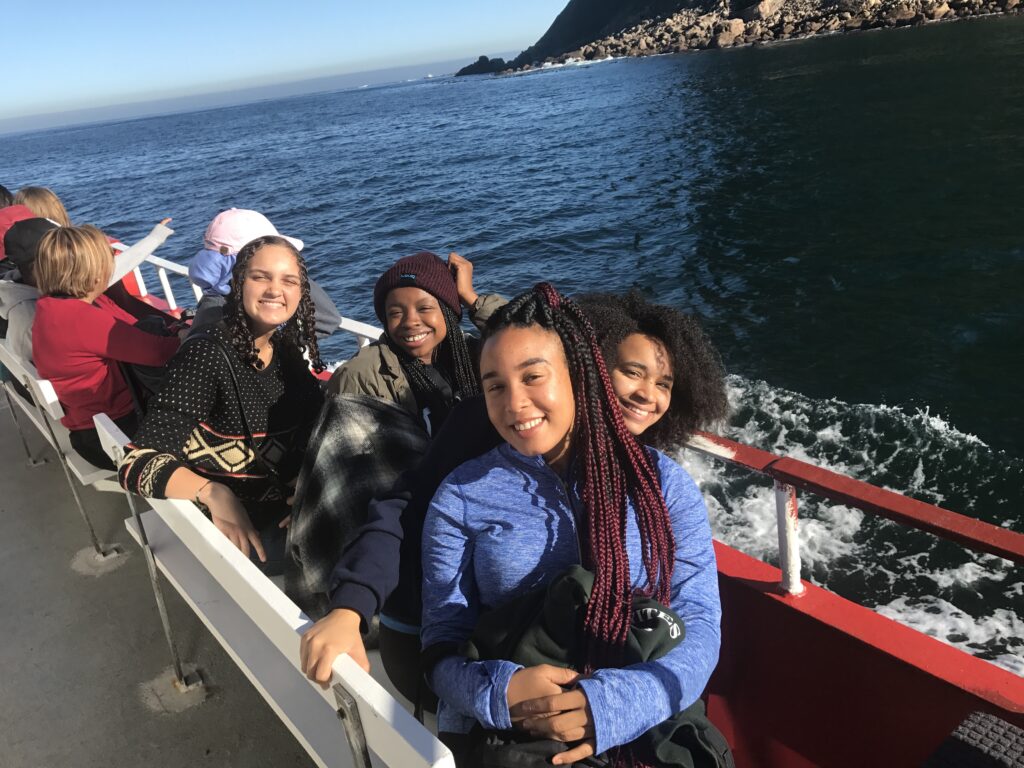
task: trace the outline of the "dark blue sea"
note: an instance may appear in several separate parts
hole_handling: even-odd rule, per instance
[[[0,137],[0,182],[9,187],[41,183],[59,192],[75,222],[91,222],[131,243],[168,214],[177,233],[158,254],[183,263],[199,248],[207,221],[231,205],[262,210],[283,232],[305,239],[310,268],[348,316],[373,322],[370,292],[377,275],[395,258],[422,249],[457,250],[475,262],[478,288],[514,294],[545,278],[565,291],[640,289],[653,298],[701,316],[727,364],[734,415],[723,433],[762,448],[789,454],[1014,530],[1024,531],[1024,187],[1024,18],[1004,18],[838,37],[775,46],[574,66],[499,78],[442,78],[256,103],[244,106]],[[844,506],[800,497],[805,577],[1024,674],[1024,573],[999,558],[975,554]],[[773,496],[764,482],[685,451],[680,457],[705,489],[717,537],[766,560],[776,561]],[[341,339],[328,344],[329,356],[340,360],[351,348]]]

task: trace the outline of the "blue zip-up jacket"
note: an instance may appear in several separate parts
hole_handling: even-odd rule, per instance
[[[472,634],[479,614],[544,585],[573,564],[581,563],[575,511],[584,508],[578,497],[540,457],[524,457],[506,443],[460,466],[441,484],[427,512],[422,541],[423,592],[422,643],[425,649],[439,644],[463,642]],[[708,517],[701,493],[686,471],[662,453],[648,447],[655,461],[677,544],[670,603],[686,626],[685,638],[674,650],[656,660],[619,669],[607,668],[580,682],[593,714],[597,753],[626,743],[694,703],[704,689],[718,659],[721,615],[716,566]],[[508,682],[520,666],[508,661],[470,661],[455,655],[441,659],[432,670],[430,683],[441,701],[437,719],[440,732],[468,732],[474,719],[487,728],[511,729],[507,700]],[[628,516],[627,543],[633,587],[646,586],[638,529],[633,515]]]
[[[190,280],[202,290],[205,295],[215,296],[219,295],[226,296],[230,293],[230,283],[232,270],[237,258],[237,254],[225,255],[216,250],[204,248],[198,251],[189,262],[188,273]]]

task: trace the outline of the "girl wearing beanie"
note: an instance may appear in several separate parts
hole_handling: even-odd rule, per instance
[[[389,490],[402,473],[417,464],[456,402],[480,393],[475,357],[470,348],[477,340],[466,336],[459,327],[463,304],[469,308],[470,318],[481,327],[491,313],[506,302],[499,296],[478,296],[472,286],[472,263],[452,252],[447,263],[433,253],[422,252],[400,259],[379,277],[374,290],[374,309],[385,328],[380,340],[364,348],[335,372],[328,385],[331,395],[324,405],[306,449],[295,492],[288,538],[288,561],[285,568],[285,592],[308,615],[317,619],[329,610],[332,572],[349,539],[367,520],[368,505],[373,498]],[[382,618],[382,644],[385,631]]]
[[[459,328],[463,304],[467,307],[471,321],[481,329],[489,316],[506,301],[498,295],[478,295],[473,288],[471,262],[455,253],[450,254],[447,264],[434,253],[420,252],[399,260],[380,277],[374,288],[374,310],[385,329],[379,341],[364,348],[335,372],[328,385],[333,394],[362,394],[393,402],[423,421],[428,433],[435,434],[454,402],[479,393],[475,363],[468,347],[466,336]]]

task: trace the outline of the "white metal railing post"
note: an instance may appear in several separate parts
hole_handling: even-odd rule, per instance
[[[801,594],[806,590],[801,580],[801,566],[798,535],[797,536],[798,514],[796,487],[774,480],[774,491],[776,503],[780,568],[782,572],[781,589],[793,597]]]
[[[141,547],[143,551],[155,600],[165,637],[171,656],[174,678],[174,685],[179,692],[187,692],[203,685],[202,679],[198,671],[186,675],[176,643],[174,639],[161,587],[159,582],[156,563],[138,508],[131,492],[126,490],[125,495],[132,516],[138,528]]]
[[[49,434],[50,440],[55,449],[77,508],[87,528],[92,546],[99,558],[104,559],[120,555],[122,553],[119,545],[112,545],[106,548],[100,543],[93,524],[88,513],[85,508],[77,489],[77,483],[69,467],[67,458],[58,440],[48,417],[44,414],[42,419]]]
[[[157,268],[158,277],[164,292],[166,302],[171,310],[177,309],[176,301],[168,279],[166,269],[161,266]]]
[[[135,267],[132,271],[136,281],[136,283],[140,296],[144,296],[148,295],[148,290],[139,267]]]
[[[33,457],[20,423],[16,413],[16,409],[11,397],[12,397],[6,386],[0,383],[0,389],[3,389],[7,404],[16,427],[27,457],[27,466],[32,467],[41,466],[47,462],[44,458],[37,459]]]

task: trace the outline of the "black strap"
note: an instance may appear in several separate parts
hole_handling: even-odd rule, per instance
[[[258,466],[275,485],[285,500],[291,493],[291,489],[282,481],[278,472],[266,462],[257,448],[252,430],[249,426],[241,396],[241,387],[234,362],[224,342],[206,330],[201,330],[186,339],[186,343],[201,339],[209,341],[218,349],[225,361],[232,380],[239,413],[243,429],[245,442],[250,449]]]

